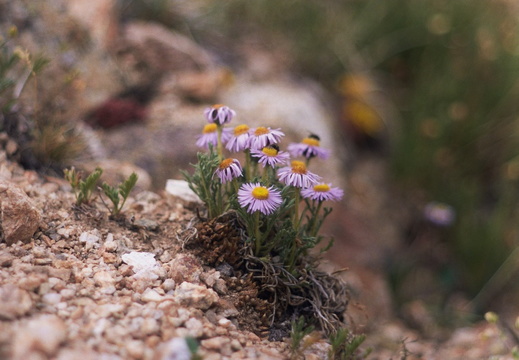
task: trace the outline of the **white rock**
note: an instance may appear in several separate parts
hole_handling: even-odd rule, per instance
[[[145,347],[143,342],[138,340],[132,340],[126,343],[126,349],[128,353],[132,358],[136,359],[140,359],[143,357],[144,353]]]
[[[76,229],[75,227],[62,227],[57,230],[57,233],[62,236],[68,239],[75,233]]]
[[[84,244],[85,244],[85,248],[88,250],[99,246],[99,243],[100,237],[96,234],[92,232],[84,232],[80,234],[79,241]]]
[[[160,267],[160,266],[155,259],[155,255],[153,253],[145,252],[139,252],[134,251],[122,255],[121,258],[123,262],[133,267],[134,275],[135,278],[148,278],[151,280],[155,280],[160,277],[154,271]]]
[[[105,287],[112,286],[115,284],[115,280],[110,273],[111,272],[105,271],[99,271],[95,273],[93,278],[96,285],[101,287]]]
[[[212,306],[213,304],[217,302],[219,298],[215,291],[204,286],[194,284],[187,282],[182,282],[177,288],[174,293],[174,299],[180,304],[184,306],[193,307],[199,309],[206,310]]]
[[[25,290],[19,288],[15,285],[7,284],[0,287],[0,320],[11,320],[17,317],[24,315],[30,311],[33,305],[33,303],[30,294]]]
[[[111,286],[106,286],[101,289],[100,292],[103,294],[110,295],[114,294],[117,290],[114,285],[109,285]]]
[[[162,344],[159,349],[157,359],[160,360],[191,360],[191,353],[185,339],[178,337],[172,339],[166,343]]]
[[[201,341],[201,345],[206,348],[212,350],[217,350],[229,344],[230,344],[231,340],[227,337],[223,337],[219,336],[220,337],[215,337],[208,339],[203,340]]]
[[[60,296],[61,294],[62,298],[67,300],[72,298],[75,296],[76,292],[74,289],[66,288],[60,291]]]
[[[225,318],[220,318],[222,319],[218,320],[218,324],[223,327],[226,328],[230,326],[231,325],[231,321],[229,319]]]
[[[213,287],[218,279],[220,279],[220,272],[213,269],[210,270],[210,271],[200,274],[200,278],[207,286],[212,287]]]
[[[203,323],[199,320],[195,318],[191,318],[185,322],[184,327],[186,327],[189,331],[190,336],[196,338],[200,338],[203,334],[204,328]]]
[[[67,334],[67,328],[63,321],[58,317],[54,315],[42,315],[32,319],[27,323],[15,332],[13,343],[13,358],[18,359],[26,359],[28,355],[36,351],[44,352],[50,359],[55,354],[60,344],[65,341]]]
[[[93,271],[92,267],[85,267],[80,270],[80,273],[83,278],[88,278],[92,276],[93,272]]]
[[[124,313],[125,307],[123,304],[115,304],[107,303],[109,304],[104,304],[97,306],[95,310],[98,315],[102,318],[106,318],[110,316],[114,315],[117,317],[121,316]]]
[[[110,327],[110,320],[109,320],[105,318],[100,318],[102,319],[97,320],[92,330],[92,334],[96,337],[101,337],[106,330],[107,329]]]
[[[118,248],[118,244],[117,243],[114,239],[114,237],[112,233],[109,233],[106,238],[104,243],[104,247],[105,251],[110,252],[116,252]]]
[[[148,289],[145,290],[141,297],[141,301],[146,302],[159,302],[163,300],[165,298],[156,291],[148,288]]]
[[[45,303],[49,305],[54,305],[58,304],[61,300],[61,295],[57,293],[52,292],[44,295],[43,294],[42,301]]]
[[[149,317],[146,318],[145,317],[141,325],[141,332],[147,336],[154,334],[158,334],[160,330],[160,326],[157,320],[153,318]]]
[[[189,187],[188,183],[184,180],[180,180],[168,179],[166,183],[166,189],[165,187],[166,192],[187,202],[203,203],[200,199]]]
[[[174,280],[167,278],[169,279],[165,279],[162,285],[162,287],[164,290],[164,291],[168,292],[174,289],[176,284]]]

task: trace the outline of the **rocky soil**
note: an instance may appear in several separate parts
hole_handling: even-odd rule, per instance
[[[240,330],[237,319],[241,316],[234,303],[226,299],[230,293],[219,271],[203,266],[197,258],[182,249],[182,234],[192,229],[190,223],[196,216],[183,200],[172,196],[145,191],[135,195],[126,206],[124,220],[111,220],[99,200],[89,206],[74,207],[75,199],[68,184],[61,179],[40,177],[35,172],[27,172],[4,160],[2,164],[2,223],[5,242],[0,245],[0,359],[184,359],[181,338],[192,337],[200,341],[199,353],[205,359],[235,358],[254,359],[287,358],[287,343],[271,342],[249,331]],[[23,229],[32,228],[34,223],[38,226],[33,235],[19,234]],[[25,213],[12,214],[7,211],[12,208],[25,209]],[[319,354],[317,346],[312,352]],[[20,241],[13,240],[14,233]]]

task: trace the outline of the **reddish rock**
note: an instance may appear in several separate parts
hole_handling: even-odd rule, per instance
[[[97,126],[104,128],[110,128],[127,123],[140,122],[144,120],[146,116],[146,108],[136,100],[132,99],[123,99],[115,98],[113,99],[109,99],[94,110],[92,115],[87,121],[90,125]]]
[[[170,263],[169,277],[179,284],[185,281],[192,283],[200,283],[200,276],[203,272],[203,269],[198,259],[192,255],[186,254],[181,253],[176,256]]]
[[[40,225],[41,219],[41,214],[31,199],[26,195],[24,191],[12,183],[4,181],[0,181],[0,212],[1,228],[5,242],[9,245],[21,241],[24,243],[28,243]]]

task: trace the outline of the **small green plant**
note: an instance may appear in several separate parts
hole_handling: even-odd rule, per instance
[[[203,199],[207,206],[208,214],[209,218],[213,218],[223,213],[225,209],[223,207],[223,199],[221,195],[221,186],[220,182],[213,181],[213,175],[218,167],[219,163],[218,157],[211,146],[208,153],[197,153],[198,161],[194,166],[195,170],[192,175],[184,171],[182,172],[188,183],[190,188],[198,195],[200,199]]]
[[[364,341],[366,337],[365,335],[355,335],[345,328],[341,328],[334,333],[330,335],[329,340],[331,346],[328,355],[328,359],[333,360],[346,360],[365,359],[372,350],[368,349],[361,354],[359,347]]]
[[[27,51],[18,46],[13,46],[9,43],[17,37],[18,32],[16,27],[12,26],[9,30],[7,36],[3,36],[0,32],[0,112],[5,113],[9,112],[22,92],[23,89],[31,77],[37,74],[48,64],[49,60],[40,54],[32,55]]]
[[[304,349],[302,345],[303,338],[311,333],[315,330],[315,327],[311,325],[307,325],[305,318],[301,316],[297,321],[293,321],[290,336],[290,355],[292,359],[300,358]]]
[[[101,185],[104,194],[108,197],[112,204],[112,206],[107,206],[112,216],[117,216],[121,211],[131,191],[137,183],[138,177],[136,173],[132,173],[129,177],[116,187],[111,186],[105,182]]]
[[[185,340],[191,354],[191,356],[190,360],[202,360],[202,356],[198,354],[199,344],[197,340],[195,338],[191,337],[186,337]]]
[[[64,174],[65,178],[70,184],[72,188],[76,198],[76,205],[87,204],[91,202],[93,194],[97,183],[103,172],[102,168],[97,168],[83,180],[81,173],[77,172],[73,166],[72,168],[64,170]]]

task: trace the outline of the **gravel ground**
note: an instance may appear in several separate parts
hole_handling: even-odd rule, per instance
[[[5,160],[1,165],[3,177],[2,186],[19,189],[40,215],[38,231],[26,242],[0,243],[0,359],[181,359],[183,337],[194,337],[200,344],[199,353],[205,359],[282,359],[288,356],[287,344],[283,342],[270,342],[252,332],[241,330],[238,324],[240,312],[228,298],[230,292],[218,271],[202,266],[196,257],[182,250],[179,237],[195,214],[180,199],[144,191],[129,200],[125,208],[125,221],[110,220],[107,212],[98,200],[90,206],[74,208],[75,199],[67,183],[57,178],[43,179],[34,172],[26,172]],[[325,346],[317,344],[307,351],[318,358],[324,357]],[[3,212],[12,198],[3,198],[2,205]],[[4,235],[8,235],[8,221],[4,218]]]

